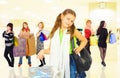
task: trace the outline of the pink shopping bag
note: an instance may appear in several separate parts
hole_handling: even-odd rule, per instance
[[[18,46],[14,46],[13,51],[14,58],[15,57],[26,56],[26,39],[22,38],[19,38],[18,41]]]

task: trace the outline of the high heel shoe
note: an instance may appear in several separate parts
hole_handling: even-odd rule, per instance
[[[104,61],[102,61],[101,63],[105,68],[106,65]]]

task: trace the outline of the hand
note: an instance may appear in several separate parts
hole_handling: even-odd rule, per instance
[[[42,32],[37,32],[36,35],[37,37],[41,35],[39,34]]]
[[[80,47],[78,47],[74,49],[75,53],[78,54],[79,54],[81,50],[80,51]]]
[[[6,30],[7,35],[9,32],[9,30]]]
[[[43,60],[44,56],[44,50],[42,50],[38,53],[37,58]]]
[[[10,30],[6,30],[7,35],[8,33],[12,33],[12,31]]]

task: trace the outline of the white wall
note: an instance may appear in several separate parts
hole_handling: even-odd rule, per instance
[[[4,29],[7,23],[12,21],[14,24],[16,32],[17,31],[21,28],[22,24],[22,21],[26,21],[28,22],[30,27],[32,30],[33,33],[36,28],[36,26],[39,21],[43,21],[45,24],[45,29],[51,30],[51,29],[53,25],[57,15],[63,11],[63,10],[67,8],[71,8],[71,9],[75,10],[75,11],[77,15],[77,17],[75,21],[75,24],[77,28],[82,28],[86,25],[85,24],[86,19],[92,18],[90,16],[89,6],[89,2],[98,2],[101,0],[88,0],[90,1],[86,0],[8,0],[8,2],[4,3],[5,4],[0,3],[0,28]],[[119,21],[120,21],[119,16],[120,18],[120,9],[117,9],[116,14],[117,14],[117,18],[115,18]],[[116,0],[110,0],[108,1],[116,2]],[[117,2],[117,4],[120,4],[119,0]],[[120,7],[119,5],[116,7]],[[16,19],[17,21],[17,22],[15,21]],[[93,21],[96,22],[96,20]],[[119,22],[118,24],[120,24]],[[46,2],[47,1],[49,2]],[[94,23],[93,24],[94,26]]]

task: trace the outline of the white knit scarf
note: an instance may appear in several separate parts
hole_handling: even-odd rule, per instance
[[[52,78],[70,78],[70,67],[69,56],[70,42],[70,34],[67,34],[67,30],[66,29],[63,33],[63,36],[61,44],[60,43],[60,38],[59,33],[60,29],[56,30],[56,31],[52,39],[51,40],[50,55],[50,65],[53,67],[54,73]]]

